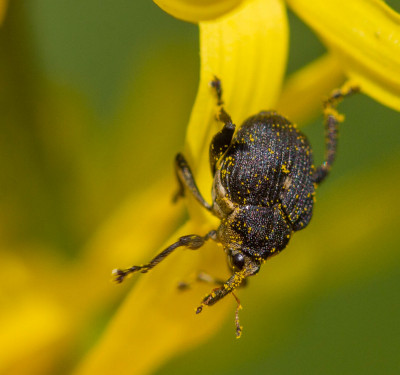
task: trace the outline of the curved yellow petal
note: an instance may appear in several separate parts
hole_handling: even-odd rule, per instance
[[[200,23],[200,31],[201,65],[199,89],[188,127],[185,152],[193,170],[200,189],[204,193],[206,199],[210,197],[211,178],[208,155],[209,145],[213,135],[220,130],[222,125],[214,119],[217,113],[216,98],[210,84],[215,75],[222,80],[224,106],[235,124],[240,125],[245,118],[262,110],[274,108],[279,95],[286,64],[288,43],[288,28],[285,8],[281,0],[255,0],[248,2],[234,12],[215,21]],[[205,220],[197,203],[189,207],[196,210],[200,220]]]
[[[158,248],[169,234],[177,227],[182,216],[183,203],[173,204],[172,200],[173,194],[177,188],[176,179],[172,171],[165,176],[160,175],[157,183],[150,186],[146,190],[127,199],[121,206],[100,228],[86,248],[85,256],[80,263],[81,270],[91,269],[91,278],[95,280],[101,278],[101,274],[94,278],[92,272],[109,273],[112,268],[130,266],[133,259],[143,263],[153,251]]]
[[[76,316],[70,313],[69,305],[64,302],[64,296],[76,288],[80,293],[82,286],[79,280],[69,278],[69,284],[65,283],[66,288],[54,290],[64,275],[65,259],[63,263],[59,258],[49,255],[50,250],[30,241],[22,246],[14,246],[10,247],[4,244],[0,244],[0,257],[2,261],[2,271],[0,275],[0,342],[0,374],[41,374],[50,373],[61,356],[65,355],[66,349],[73,338],[78,320]],[[85,308],[81,304],[81,309]]]
[[[206,20],[215,19],[232,10],[244,0],[170,0],[153,0],[159,7],[176,18],[195,23]]]
[[[276,107],[277,111],[288,117],[292,121],[300,124],[306,122],[315,114],[322,111],[322,99],[328,95],[332,90],[341,86],[345,79],[343,70],[337,58],[331,54],[327,54],[311,63],[305,67],[291,75],[285,83],[281,96]]]
[[[26,291],[25,294],[8,300],[8,304],[1,305],[0,320],[2,328],[0,334],[0,349],[3,354],[0,358],[0,373],[5,374],[37,374],[42,373],[53,366],[61,351],[64,346],[65,337],[71,332],[70,319],[55,301],[51,301],[48,297],[32,291]]]
[[[0,0],[0,23],[2,23],[4,19],[7,7],[8,1],[6,0]]]
[[[102,338],[100,343],[78,370],[77,374],[106,374],[131,373],[138,374],[149,373],[174,354],[190,347],[198,343],[217,329],[227,308],[233,303],[233,298],[216,306],[210,311],[205,311],[199,315],[195,315],[195,310],[202,298],[213,286],[196,283],[191,290],[183,292],[178,290],[177,286],[179,282],[189,280],[191,273],[198,269],[199,258],[205,253],[210,253],[214,257],[214,250],[207,244],[201,251],[189,251],[177,250],[177,254],[171,255],[169,259],[161,263],[151,272],[145,275],[136,275],[137,282],[134,288],[119,310]],[[164,245],[167,246],[183,235],[194,232],[199,229],[194,227],[192,222],[188,222],[173,235]]]
[[[361,86],[362,91],[385,105],[400,111],[400,15],[387,6],[382,0],[329,0],[321,1],[299,0],[286,0],[291,8],[311,27],[321,36],[332,52],[336,54],[347,74],[353,81]]]
[[[16,254],[23,254],[22,249],[5,249],[3,244],[0,248],[3,270],[0,276],[0,324],[0,352],[7,354],[0,357],[0,373],[30,374],[55,373],[47,370],[52,368],[69,345],[76,345],[76,333],[80,330],[86,330],[89,321],[106,305],[119,298],[129,287],[129,283],[119,286],[111,282],[111,270],[116,267],[130,266],[134,258],[140,263],[146,261],[152,252],[157,249],[177,225],[182,212],[183,204],[172,205],[171,198],[176,182],[170,173],[166,179],[161,176],[158,184],[150,187],[140,195],[134,196],[125,202],[120,209],[115,212],[100,229],[88,246],[84,257],[74,265],[68,268],[64,261],[52,257],[40,247],[31,246],[23,250],[28,256],[20,257]]]

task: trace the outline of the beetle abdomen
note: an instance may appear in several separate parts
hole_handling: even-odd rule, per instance
[[[311,175],[313,170],[311,149],[306,138],[290,121],[274,112],[262,112],[247,119],[234,138],[232,143],[220,160],[221,180],[231,200],[241,206],[248,205],[269,207],[280,202],[291,223],[297,222],[304,213],[304,207],[306,212],[312,211],[312,196],[314,192],[314,187],[311,179]]]

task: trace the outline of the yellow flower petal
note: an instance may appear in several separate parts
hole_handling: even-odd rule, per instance
[[[64,262],[50,257],[48,253],[32,246],[24,251],[31,255],[20,258],[16,254],[23,252],[19,249],[7,251],[0,249],[3,271],[0,275],[0,317],[0,351],[8,354],[0,357],[0,373],[13,369],[15,374],[47,373],[44,369],[51,368],[71,341],[77,339],[73,336],[80,329],[86,329],[88,320],[108,303],[117,299],[129,287],[129,283],[121,287],[111,283],[111,270],[118,266],[130,266],[134,258],[143,263],[173,230],[182,212],[183,204],[171,205],[171,198],[176,182],[172,174],[165,179],[161,178],[157,184],[129,200],[104,224],[89,245],[84,258],[74,266],[67,268]],[[164,187],[170,186],[170,191]]]
[[[109,297],[113,298],[119,293],[125,290],[124,285],[117,286],[110,282],[111,278],[111,270],[115,268],[122,268],[131,266],[133,261],[140,263],[145,263],[177,226],[182,215],[183,203],[172,205],[172,197],[177,184],[171,172],[168,177],[161,176],[157,183],[141,193],[134,196],[123,204],[98,231],[87,247],[84,257],[72,271],[76,279],[80,280],[83,293],[88,292],[83,298],[88,304],[103,301]],[[65,282],[69,282],[68,278]]]
[[[69,322],[69,318],[65,316],[65,312],[55,303],[39,293],[32,292],[28,294],[27,290],[24,295],[17,299],[8,300],[8,304],[1,306],[0,319],[2,329],[0,332],[0,350],[2,354],[0,357],[0,373],[31,374],[45,373],[47,369],[54,365],[52,362],[57,358],[63,346],[63,342],[70,331]]]
[[[198,22],[200,21],[214,19],[230,11],[240,4],[244,0],[171,0],[153,0],[159,7],[176,18],[191,22]]]
[[[292,121],[299,123],[303,123],[308,120],[317,112],[321,113],[322,109],[322,100],[334,89],[341,86],[345,79],[343,70],[337,58],[331,54],[327,54],[298,71],[289,77],[283,88],[281,96],[276,107],[277,111],[288,117]]]
[[[195,284],[193,290],[185,293],[177,292],[178,281],[187,280],[191,274],[203,270],[217,277],[228,277],[225,255],[221,249],[211,242],[197,251],[178,251],[148,274],[139,276],[137,283],[116,315],[99,344],[92,352],[77,373],[82,375],[95,373],[112,374],[123,372],[139,374],[150,371],[172,355],[199,343],[217,330],[223,317],[232,306],[234,299],[229,297],[198,315],[194,313],[202,298],[213,286]],[[256,0],[247,2],[243,7],[217,21],[201,23],[201,64],[200,85],[190,122],[185,153],[196,175],[201,191],[209,193],[211,189],[211,176],[208,163],[208,146],[211,138],[222,126],[215,121],[216,109],[216,99],[209,84],[215,75],[222,79],[226,108],[238,125],[246,117],[263,109],[273,107],[279,94],[287,54],[287,29],[285,8],[280,0]],[[197,202],[193,206],[196,218],[181,228],[165,245],[169,245],[181,236],[193,233],[204,234],[211,228],[211,220],[200,220],[202,211]],[[234,338],[234,328],[232,323],[232,335]]]
[[[42,374],[47,372],[54,364],[61,352],[65,352],[66,337],[70,337],[74,320],[59,302],[59,298],[55,298],[53,293],[48,293],[47,283],[57,284],[62,268],[59,263],[54,262],[46,257],[46,252],[41,253],[39,248],[31,245],[26,248],[8,247],[1,243],[0,248],[0,256],[2,260],[2,270],[0,277],[0,334],[0,374]],[[26,251],[26,257],[21,256]],[[61,294],[59,289],[58,291],[57,297]]]
[[[7,7],[8,1],[6,0],[0,0],[0,23],[2,23],[4,19]]]
[[[196,265],[199,261],[199,257],[206,252],[215,253],[207,245],[199,251],[185,251],[179,250],[167,260],[161,263],[150,273],[146,275],[136,275],[137,283],[125,302],[116,315],[100,343],[76,374],[92,374],[99,373],[103,374],[132,373],[137,374],[148,373],[152,371],[173,354],[196,344],[216,330],[226,310],[226,306],[231,306],[233,300],[228,299],[229,304],[220,304],[214,308],[199,315],[195,315],[195,307],[200,303],[202,296],[213,286],[197,284],[193,286],[193,290],[182,292],[177,289],[178,282],[188,280],[190,273],[197,270]],[[185,225],[166,242],[166,246],[175,241],[180,236],[193,232],[197,229],[190,222]]]
[[[364,92],[378,101],[392,108],[400,110],[400,16],[390,8],[383,1],[375,0],[331,0],[321,1],[299,0],[287,0],[288,3],[299,16],[320,35],[331,50],[337,55],[349,77],[353,79],[355,83],[359,84]]]
[[[235,124],[239,125],[249,116],[263,110],[274,108],[279,95],[286,64],[288,36],[286,13],[283,3],[279,0],[256,0],[249,2],[236,11],[216,21],[200,23],[201,68],[199,89],[188,128],[185,152],[194,173],[200,189],[206,199],[210,196],[211,178],[208,155],[209,145],[212,137],[223,126],[215,120],[217,111],[215,95],[209,84],[215,75],[222,80],[224,106]],[[189,207],[195,209],[200,221],[204,220],[201,207],[196,203]]]

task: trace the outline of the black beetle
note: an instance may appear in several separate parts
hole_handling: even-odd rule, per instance
[[[240,302],[232,292],[250,276],[256,274],[265,260],[283,250],[287,245],[293,232],[306,228],[312,217],[315,189],[325,178],[329,172],[335,157],[337,142],[338,125],[341,119],[335,108],[339,101],[346,96],[358,91],[358,87],[351,87],[345,90],[336,90],[324,103],[326,142],[325,162],[316,169],[313,164],[312,151],[307,138],[286,118],[274,111],[263,111],[247,119],[235,135],[235,127],[230,117],[223,108],[221,81],[216,78],[210,83],[216,93],[220,110],[218,118],[224,125],[223,129],[214,136],[210,146],[210,165],[214,180],[212,188],[212,205],[205,201],[198,189],[189,166],[182,154],[176,155],[175,166],[179,189],[175,198],[183,197],[186,190],[190,191],[199,203],[207,210],[220,219],[221,223],[217,230],[213,230],[204,236],[196,235],[184,236],[159,254],[147,264],[113,271],[115,281],[120,282],[130,273],[137,272],[146,273],[177,248],[183,246],[193,250],[200,248],[207,240],[211,239],[222,244],[229,260],[232,276],[204,298],[196,313],[201,312],[203,307],[212,305],[231,292],[239,303],[236,312],[236,333],[238,338],[241,333],[238,317]]]

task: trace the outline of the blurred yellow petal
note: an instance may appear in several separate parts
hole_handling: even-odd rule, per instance
[[[7,7],[8,1],[6,0],[0,0],[0,23],[2,23],[4,19]]]
[[[196,265],[199,261],[200,252],[185,251],[177,250],[177,254],[171,255],[170,259],[161,263],[150,273],[139,278],[133,290],[115,316],[99,344],[84,363],[77,374],[91,374],[98,373],[105,374],[128,373],[142,374],[151,372],[173,354],[196,344],[202,338],[209,336],[221,320],[225,311],[223,304],[217,307],[209,314],[196,315],[194,309],[210,286],[203,286],[195,285],[192,291],[180,292],[177,288],[178,283],[185,279],[185,271],[196,270]],[[165,246],[173,242],[180,236],[193,232],[197,229],[190,222],[185,225],[166,242]],[[207,246],[200,251],[205,252],[211,249]]]
[[[1,324],[0,339],[0,351],[4,354],[0,356],[0,373],[5,374],[9,374],[13,373],[21,375],[26,374],[41,374],[48,371],[44,370],[52,367],[52,356],[55,360],[60,353],[65,336],[69,334],[69,320],[62,308],[52,301],[38,293],[30,293],[26,291],[24,297],[5,306],[1,306],[0,319]]]
[[[45,278],[43,274],[39,277],[47,281],[46,289],[47,293],[52,295],[68,308],[71,316],[78,317],[90,314],[100,306],[115,301],[117,297],[129,287],[129,283],[118,286],[112,282],[111,270],[117,267],[130,266],[133,261],[144,262],[164,241],[178,225],[182,215],[183,204],[172,205],[171,198],[175,185],[174,177],[171,173],[168,177],[161,176],[158,182],[140,194],[136,194],[121,205],[98,230],[86,247],[84,254],[80,260],[70,268],[64,268],[55,275],[50,273],[51,267],[50,262],[45,268]],[[33,258],[32,262],[34,270],[38,268]],[[53,269],[61,268],[53,263]],[[59,290],[64,290],[61,295]]]
[[[218,18],[222,15],[232,10],[241,3],[244,1],[242,0],[153,0],[159,7],[176,18],[191,22],[196,22]]]
[[[182,215],[183,203],[172,205],[172,198],[176,185],[175,176],[169,172],[167,177],[161,176],[158,182],[146,190],[128,199],[101,227],[87,246],[84,257],[72,271],[80,282],[82,288],[87,294],[81,295],[82,301],[77,301],[76,296],[77,308],[83,303],[97,303],[105,300],[107,296],[112,297],[119,293],[127,287],[129,283],[118,286],[111,282],[111,269],[131,266],[133,261],[143,263],[162,245],[165,239],[177,226]]]
[[[198,316],[194,313],[203,295],[213,287],[206,285],[195,285],[192,291],[182,293],[177,290],[177,282],[190,279],[190,275],[202,270],[219,277],[228,277],[224,252],[213,243],[209,243],[199,251],[185,251],[180,249],[148,274],[141,277],[111,323],[101,340],[78,370],[78,374],[92,374],[98,372],[103,374],[128,373],[148,373],[174,354],[197,344],[219,328],[223,317],[234,302],[233,298],[227,298]],[[209,84],[215,75],[222,79],[226,109],[238,124],[254,112],[273,107],[279,94],[287,53],[287,29],[285,8],[280,0],[256,0],[247,2],[243,7],[217,21],[201,23],[201,61],[200,84],[188,131],[185,154],[197,176],[200,189],[209,196],[211,180],[208,162],[208,146],[211,137],[222,126],[215,121],[216,109],[216,99]],[[211,219],[202,220],[202,210],[192,205],[196,220],[191,220],[166,242],[166,246],[176,241],[179,236],[195,233],[204,234],[211,228]]]
[[[303,123],[308,120],[317,113],[321,113],[322,107],[322,100],[334,89],[341,86],[345,78],[343,70],[337,58],[331,54],[327,54],[311,63],[305,67],[291,75],[285,83],[281,96],[276,107],[277,111],[283,114],[296,123]]]
[[[42,259],[39,254],[45,255],[33,246],[25,249],[30,255],[22,258],[16,254],[23,252],[19,248],[7,249],[1,246],[2,271],[0,275],[0,353],[0,374],[42,374],[52,367],[65,348],[66,339],[71,333],[71,323],[73,319],[54,296],[48,293],[43,286],[46,282],[57,283],[59,274],[55,269],[60,269],[60,264],[49,262],[48,258]]]
[[[286,0],[291,8],[311,27],[318,33],[331,50],[340,60],[348,76],[353,79],[355,84],[359,84],[364,92],[376,100],[394,109],[400,110],[400,16],[382,1],[378,0],[331,0],[321,1],[299,0]]]
[[[183,204],[171,205],[171,198],[175,183],[173,174],[168,174],[167,178],[162,178],[153,186],[130,199],[110,217],[87,247],[86,254],[79,262],[69,268],[58,259],[51,258],[45,250],[31,246],[25,250],[1,251],[3,271],[0,275],[0,324],[3,328],[0,332],[0,352],[7,352],[7,356],[0,356],[0,373],[21,374],[34,374],[53,373],[52,369],[67,345],[76,344],[76,333],[87,328],[88,320],[106,305],[112,303],[129,287],[129,283],[123,286],[118,286],[111,282],[110,270],[117,266],[130,265],[133,259],[143,261],[158,247],[177,225],[182,212]],[[22,252],[27,254],[22,258],[15,255]],[[170,187],[170,191],[164,187]]]

